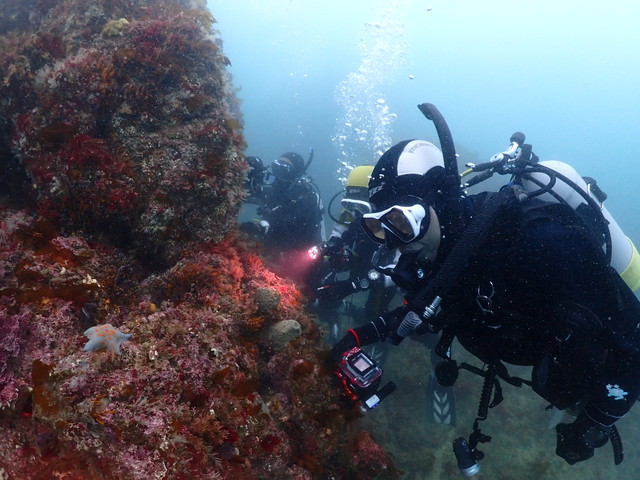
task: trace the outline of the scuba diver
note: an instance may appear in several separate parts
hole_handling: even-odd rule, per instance
[[[294,280],[301,285],[307,284],[308,266],[302,259],[309,248],[320,243],[323,239],[323,205],[317,188],[310,178],[306,176],[306,172],[313,158],[313,149],[307,162],[296,152],[285,152],[273,161],[268,170],[261,169],[262,162],[253,161],[253,165],[249,160],[250,170],[246,184],[254,190],[249,190],[250,200],[258,204],[257,213],[261,219],[242,223],[239,228],[263,242],[266,255],[272,263],[275,271]],[[256,182],[249,180],[249,175],[256,175]],[[259,179],[264,179],[261,185]]]
[[[320,266],[319,283],[315,288],[316,308],[320,320],[328,325],[330,330],[330,338],[334,343],[338,338],[340,313],[344,313],[351,317],[358,323],[363,323],[369,318],[383,314],[397,289],[388,277],[372,268],[372,259],[379,248],[379,244],[370,240],[360,223],[363,214],[371,212],[371,207],[368,201],[368,182],[374,166],[357,166],[349,173],[341,203],[343,209],[336,219],[331,213],[331,205],[340,192],[334,196],[329,205],[329,214],[335,223],[328,240],[312,248],[309,253],[323,264]],[[361,291],[368,291],[367,299],[363,307],[345,301],[346,297]],[[348,278],[339,279],[340,276]]]
[[[309,177],[305,175],[308,166],[300,155],[294,152],[285,152],[271,164],[270,169],[273,180],[265,190],[263,203],[258,209],[258,214],[270,224],[265,235],[265,245],[269,250],[284,251],[294,249],[306,249],[322,240],[323,224],[323,207],[319,192]]]
[[[614,424],[628,412],[640,395],[640,303],[633,293],[640,285],[640,255],[602,205],[605,196],[591,179],[583,179],[570,167],[560,162],[540,162],[519,131],[511,137],[509,148],[485,164],[471,165],[463,175],[477,173],[465,186],[481,182],[495,173],[510,175],[510,181],[497,192],[488,191],[468,196],[462,187],[451,134],[440,112],[430,103],[418,107],[436,126],[442,151],[428,141],[406,140],[385,151],[374,168],[368,188],[372,212],[363,215],[362,225],[373,240],[401,253],[396,265],[387,272],[404,293],[405,305],[349,331],[332,349],[329,362],[347,390],[370,408],[396,386],[378,390],[381,374],[372,360],[364,358],[360,346],[382,341],[397,345],[408,335],[439,336],[435,350],[441,360],[435,368],[437,380],[443,385],[453,385],[461,368],[485,377],[478,412],[469,438],[459,437],[452,444],[461,472],[469,477],[477,473],[482,453],[476,446],[491,439],[480,431],[480,422],[487,418],[489,408],[502,401],[500,380],[516,386],[528,385],[552,407],[577,415],[573,422],[556,425],[557,454],[571,465],[592,458],[595,449],[611,441],[616,465],[623,459],[622,441]],[[484,364],[484,369],[453,360],[450,348],[454,339]],[[532,367],[531,380],[510,376],[506,363]]]
[[[256,156],[246,156],[244,159],[248,166],[248,169],[244,183],[244,188],[246,192],[247,196],[245,200],[248,203],[254,203],[259,204],[264,200],[265,176],[267,170],[261,158]]]

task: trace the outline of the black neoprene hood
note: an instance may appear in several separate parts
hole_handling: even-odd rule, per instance
[[[304,172],[305,162],[301,155],[295,152],[287,152],[280,155],[280,158],[286,158],[290,162],[294,169],[294,173],[297,175],[302,175]]]
[[[432,199],[444,176],[444,164],[440,150],[429,142],[418,140],[406,140],[393,146],[382,155],[375,166],[369,184],[369,199],[375,211],[381,211],[393,205],[409,205],[419,203],[432,203]],[[422,202],[415,202],[416,198]]]

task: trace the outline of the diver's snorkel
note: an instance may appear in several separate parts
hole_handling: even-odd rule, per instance
[[[309,152],[309,156],[306,163],[305,164],[303,172],[305,175],[312,162],[314,157],[314,151],[313,147],[310,147]]]
[[[454,144],[450,130],[444,118],[440,112],[433,104],[424,103],[417,106],[423,115],[434,123],[439,139],[442,151],[445,168],[445,176],[441,190],[446,198],[442,225],[449,235],[455,239],[459,238],[465,228],[463,200],[465,195],[461,187],[457,164],[457,157]],[[457,277],[456,268],[448,268],[438,278],[439,282],[434,282],[433,288],[423,288],[416,297],[418,309],[422,310],[422,319],[428,322],[435,314],[442,299],[443,290],[447,288]],[[449,264],[456,264],[455,260]]]
[[[451,175],[458,176],[457,160],[455,148],[450,130],[440,111],[432,104],[428,103],[424,103],[417,106],[419,109],[427,119],[433,121],[435,127],[439,138],[444,159],[445,167],[445,171],[447,175]]]
[[[442,190],[446,200],[444,205],[446,223],[443,226],[448,234],[455,239],[458,238],[465,227],[463,201],[465,194],[461,187],[457,164],[457,157],[454,144],[450,130],[444,118],[440,112],[433,104],[428,103],[424,103],[417,106],[427,119],[433,122],[437,132],[443,156],[445,168],[445,177],[443,181]]]

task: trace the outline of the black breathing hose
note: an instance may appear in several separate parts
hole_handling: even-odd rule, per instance
[[[450,287],[454,284],[467,264],[467,261],[480,243],[481,240],[494,221],[503,206],[513,200],[513,192],[509,189],[504,189],[496,194],[489,196],[482,206],[481,210],[473,218],[461,237],[455,244],[433,279],[419,291],[412,303],[417,309],[417,313],[421,313],[425,316],[430,316],[423,313],[436,298],[442,298]]]
[[[334,194],[331,198],[327,207],[327,212],[330,218],[336,223],[347,225],[347,223],[341,221],[337,218],[335,218],[331,210],[334,202],[337,197],[344,194],[345,190],[341,190]]]
[[[456,239],[461,235],[465,227],[464,210],[464,206],[463,202],[465,195],[461,185],[460,178],[458,171],[456,151],[451,132],[444,118],[440,112],[433,104],[428,103],[424,103],[417,106],[427,119],[433,122],[437,132],[443,156],[445,168],[445,178],[442,184],[441,189],[445,198],[444,213],[443,218],[447,220],[443,225],[450,239]]]
[[[424,103],[417,106],[419,109],[427,119],[433,122],[437,132],[445,163],[445,173],[448,175],[453,175],[458,177],[457,159],[456,154],[455,147],[450,130],[444,118],[438,109],[432,104],[428,103]]]
[[[312,162],[314,157],[314,149],[311,147],[309,150],[309,155],[304,167],[304,173],[306,173]]]

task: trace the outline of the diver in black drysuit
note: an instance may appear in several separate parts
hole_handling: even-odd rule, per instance
[[[241,229],[262,239],[268,252],[277,254],[293,250],[307,249],[322,241],[323,217],[323,205],[317,189],[313,183],[305,174],[305,160],[296,152],[286,152],[273,162],[268,169],[264,168],[261,160],[257,157],[245,157],[250,167],[245,184],[249,202],[258,204],[257,212],[262,221],[246,222],[241,225]],[[264,178],[266,174],[271,178],[271,183],[265,183]]]
[[[388,305],[398,289],[386,277],[372,269],[372,259],[381,245],[370,239],[361,226],[361,218],[363,214],[372,211],[368,199],[368,181],[374,166],[362,165],[356,167],[349,173],[341,202],[343,209],[337,219],[330,215],[335,223],[328,240],[315,247],[315,251],[321,261],[319,283],[314,289],[315,303],[319,320],[329,325],[329,341],[335,342],[340,329],[341,313],[350,316],[358,324],[366,323],[370,318],[386,313]],[[363,307],[344,300],[349,296],[362,291],[368,291],[367,299]],[[337,196],[330,202],[329,209]],[[346,274],[348,278],[338,279]]]
[[[516,200],[517,191],[508,186],[502,195],[510,200],[504,203],[468,259],[457,281],[444,294],[436,315],[426,322],[415,322],[423,307],[414,305],[421,289],[431,281],[455,243],[455,235],[448,230],[446,199],[442,198],[443,169],[440,151],[427,141],[405,141],[393,147],[381,157],[374,170],[369,186],[373,213],[365,216],[363,224],[373,238],[403,252],[390,276],[405,292],[406,305],[347,333],[332,350],[332,360],[353,347],[385,340],[397,345],[410,331],[429,335],[440,334],[438,349],[444,358],[454,337],[470,352],[496,371],[501,379],[510,379],[502,362],[533,367],[531,385],[535,392],[559,409],[575,408],[577,415],[574,423],[557,425],[557,454],[571,464],[588,459],[615,434],[613,424],[628,412],[640,394],[640,304],[631,290],[610,266],[590,229],[568,205],[547,203],[533,198],[522,203]],[[463,221],[467,227],[496,193],[487,192],[465,198]]]
[[[305,163],[302,157],[294,152],[286,152],[273,162],[270,168],[274,177],[274,182],[268,188],[264,188],[264,202],[258,209],[259,215],[270,224],[265,234],[265,245],[268,250],[281,251],[309,248],[322,240],[322,202],[316,188],[308,177],[304,176],[305,168]]]

